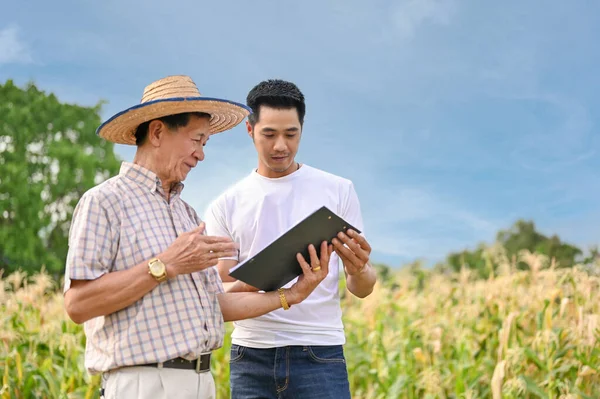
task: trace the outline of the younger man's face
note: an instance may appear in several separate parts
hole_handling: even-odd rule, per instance
[[[247,123],[248,132],[253,139],[259,158],[259,173],[267,177],[275,178],[284,176],[291,173],[296,169],[295,158],[299,146],[301,133],[301,126],[296,108],[282,109],[278,109],[269,107],[262,105],[259,111],[259,120],[255,123],[254,127]]]

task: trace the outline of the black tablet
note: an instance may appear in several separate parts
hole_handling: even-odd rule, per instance
[[[272,291],[282,287],[303,273],[296,257],[297,252],[301,253],[310,265],[310,257],[307,246],[312,243],[315,247],[318,257],[320,253],[320,244],[326,240],[330,245],[332,239],[336,237],[339,232],[346,232],[349,228],[359,233],[362,232],[338,216],[325,206],[323,206],[298,223],[258,253],[235,266],[230,270],[229,275],[261,290]]]

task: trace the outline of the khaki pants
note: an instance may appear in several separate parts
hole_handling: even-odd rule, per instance
[[[126,367],[105,373],[102,378],[102,385],[104,389],[104,399],[144,399],[148,398],[157,399],[216,399],[215,384],[211,371],[197,373],[193,370],[186,370],[169,368],[143,367]]]

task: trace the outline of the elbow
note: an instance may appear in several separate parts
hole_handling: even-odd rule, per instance
[[[237,281],[237,280],[229,275],[229,271],[227,268],[219,267],[218,270],[220,278],[223,283],[229,283]]]
[[[371,284],[358,286],[360,285],[350,285],[349,284],[348,289],[352,294],[358,298],[363,299],[373,293],[375,284],[377,282],[373,281]]]
[[[371,289],[354,292],[353,293],[355,296],[361,299],[363,299],[370,295],[373,291],[373,287],[369,288]]]
[[[70,318],[74,323],[78,325],[82,325],[86,321],[83,317],[79,316],[71,316],[70,314]]]
[[[88,320],[85,315],[80,306],[78,301],[74,298],[75,294],[70,290],[65,293],[64,300],[64,306],[67,314],[72,321],[77,324],[80,325]]]
[[[84,323],[86,321],[82,314],[71,307],[66,307],[66,311],[70,319],[76,324],[80,325]]]
[[[238,280],[229,275],[230,269],[234,267],[238,262],[237,260],[229,259],[223,259],[218,262],[217,267],[218,272],[222,282],[225,283],[230,283]]]

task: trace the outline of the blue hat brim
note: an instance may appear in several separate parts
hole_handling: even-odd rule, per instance
[[[165,99],[157,99],[132,106],[112,116],[98,127],[96,131],[97,135],[109,141],[119,144],[135,145],[135,132],[138,126],[145,122],[165,116],[188,112],[202,112],[210,114],[210,134],[219,133],[230,129],[238,125],[251,113],[251,109],[246,105],[229,100],[207,97],[177,97]]]

